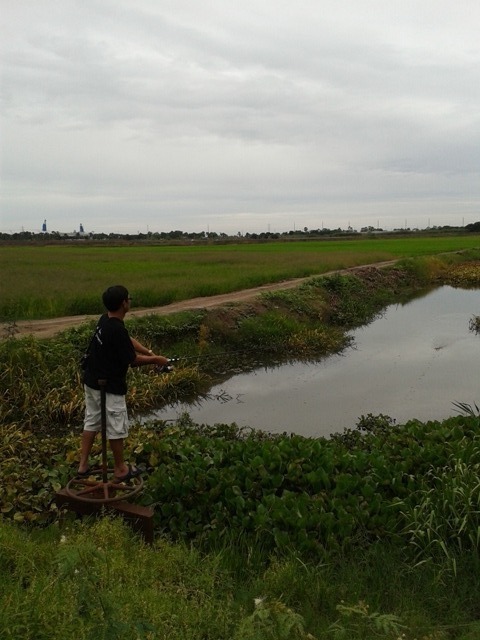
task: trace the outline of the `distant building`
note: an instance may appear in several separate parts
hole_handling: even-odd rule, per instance
[[[63,237],[74,238],[84,238],[88,235],[85,231],[84,228],[83,223],[79,223],[79,230],[77,231],[72,231],[74,232],[62,234],[65,236]]]

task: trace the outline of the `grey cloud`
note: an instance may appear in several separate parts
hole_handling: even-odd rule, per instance
[[[386,220],[397,220],[403,202],[425,220],[434,205],[443,214],[449,208],[451,224],[466,214],[474,216],[478,205],[479,128],[477,110],[480,88],[478,77],[480,50],[473,25],[480,9],[470,1],[452,10],[450,2],[345,2],[303,0],[299,2],[219,2],[92,0],[84,3],[19,0],[8,7],[2,43],[2,181],[9,198],[0,203],[4,229],[33,218],[35,200],[54,216],[60,206],[108,225],[128,224],[128,207],[135,204],[137,218],[151,219],[152,211],[174,211],[194,230],[196,216],[209,211],[214,219],[236,227],[235,219],[284,224],[299,212],[308,226],[322,214],[332,226],[346,226],[354,203],[360,227],[363,215],[377,215],[381,202]]]

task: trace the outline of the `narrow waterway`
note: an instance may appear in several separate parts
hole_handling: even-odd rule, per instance
[[[392,305],[374,322],[353,332],[354,345],[342,354],[329,357],[316,364],[299,363],[272,368],[258,369],[251,373],[236,375],[211,390],[209,398],[193,405],[179,404],[157,412],[156,417],[172,420],[187,411],[195,422],[209,424],[234,422],[241,426],[249,426],[273,432],[291,432],[309,436],[326,436],[355,425],[362,414],[384,414],[392,417],[400,424],[415,417],[423,421],[458,415],[454,402],[480,405],[480,337],[469,329],[470,319],[480,314],[480,291],[456,289],[444,286],[402,305]]]

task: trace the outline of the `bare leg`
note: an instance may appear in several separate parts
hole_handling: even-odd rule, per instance
[[[88,431],[84,430],[82,434],[81,445],[80,464],[79,462],[78,472],[83,473],[88,470],[88,464],[90,452],[94,443],[97,432],[93,431]]]
[[[128,471],[128,467],[124,460],[124,439],[110,439],[109,441],[110,447],[112,451],[114,459],[114,476],[119,477],[124,476]]]

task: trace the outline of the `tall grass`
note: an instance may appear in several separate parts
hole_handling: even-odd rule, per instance
[[[386,239],[366,239],[351,241],[323,241],[217,246],[140,246],[118,247],[69,246],[3,246],[0,253],[0,268],[2,275],[2,295],[0,299],[0,320],[16,320],[100,313],[102,309],[99,295],[106,287],[116,283],[124,283],[134,295],[134,307],[150,307],[199,296],[210,296],[292,278],[320,274],[333,270],[392,259],[436,254],[444,252],[472,249],[480,245],[477,235],[432,238]]]
[[[413,568],[403,559],[401,549],[378,545],[352,555],[331,557],[327,561],[307,564],[294,554],[259,562],[254,548],[242,556],[242,570],[238,571],[239,559],[232,562],[234,548],[204,555],[190,546],[157,539],[153,547],[147,547],[118,520],[105,518],[94,522],[70,522],[35,531],[0,522],[0,636],[6,640],[71,640],[96,638],[122,640],[355,640],[474,640],[479,637],[478,603],[480,592],[476,563],[466,556],[459,563],[459,576],[444,571],[441,563]]]

